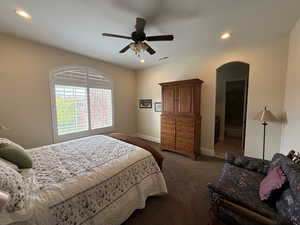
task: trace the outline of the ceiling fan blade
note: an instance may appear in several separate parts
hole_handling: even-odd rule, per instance
[[[136,23],[135,27],[137,31],[142,31],[143,33],[146,24],[146,20],[142,18],[138,18],[140,17],[136,18]]]
[[[121,50],[120,49],[120,53],[124,53],[130,48],[130,44],[128,45]]]
[[[149,41],[170,41],[174,40],[174,36],[172,35],[162,35],[160,36],[150,36],[146,37],[146,40]]]
[[[154,49],[152,49],[152,47],[148,45],[148,44],[144,42],[143,44],[146,46],[147,46],[147,47],[146,51],[150,54],[152,55],[156,53]]]
[[[103,36],[109,37],[122,38],[126,39],[130,39],[132,38],[128,36],[118,35],[116,34],[102,33]]]

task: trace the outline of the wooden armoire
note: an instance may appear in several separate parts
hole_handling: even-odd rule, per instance
[[[201,96],[201,88],[203,81],[196,79],[190,79],[192,80],[187,80],[163,83],[160,83],[162,90],[162,103],[161,126],[161,150],[168,150],[183,154],[196,160],[200,153],[200,140],[201,118],[200,114]]]

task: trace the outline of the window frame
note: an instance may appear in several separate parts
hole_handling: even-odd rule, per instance
[[[55,143],[57,143],[79,138],[94,135],[106,133],[114,131],[115,126],[115,107],[113,81],[106,76],[101,75],[98,71],[94,69],[89,67],[75,66],[66,66],[60,67],[55,69],[50,72],[49,84],[51,104],[51,117],[52,121],[53,141]],[[88,122],[88,130],[86,131],[76,132],[67,134],[59,135],[58,134],[57,117],[56,102],[55,85],[59,85],[72,86],[83,87],[87,88]],[[86,85],[82,84],[76,84],[66,80],[65,82],[58,82],[56,78],[56,74],[73,70],[79,71],[88,75],[90,73],[96,74],[102,77],[105,81],[109,83],[109,89],[111,90],[112,110],[112,126],[102,128],[92,129],[91,128],[90,102],[90,88],[102,88],[100,87],[90,86],[87,81]]]

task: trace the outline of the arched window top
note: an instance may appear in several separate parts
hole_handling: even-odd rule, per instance
[[[56,69],[51,72],[52,76],[52,78],[55,82],[56,83],[65,84],[65,83],[74,85],[78,86],[82,86],[100,88],[111,89],[112,85],[112,84],[111,80],[104,76],[98,73],[97,70],[91,68],[85,67],[63,67]]]

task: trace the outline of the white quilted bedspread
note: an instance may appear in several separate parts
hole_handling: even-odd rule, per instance
[[[118,225],[125,221],[132,213],[135,209],[144,208],[146,198],[150,196],[166,194],[167,190],[164,178],[155,160],[149,152],[138,147],[106,136],[98,135],[57,144],[42,147],[30,150],[34,163],[35,184],[32,193],[31,207],[28,210],[25,222],[14,223],[20,225],[113,225]]]

